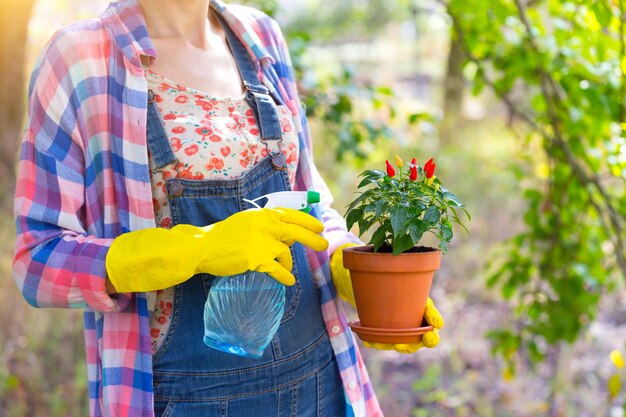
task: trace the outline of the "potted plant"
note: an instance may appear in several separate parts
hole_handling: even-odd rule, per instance
[[[423,333],[432,330],[431,326],[421,327],[422,319],[434,273],[440,267],[441,253],[446,253],[448,245],[453,236],[452,224],[457,223],[467,231],[459,216],[461,210],[470,219],[469,214],[457,197],[446,189],[434,173],[436,165],[432,158],[422,166],[417,165],[415,158],[407,165],[396,155],[397,174],[390,161],[386,161],[386,172],[379,170],[367,170],[359,175],[363,178],[357,188],[373,186],[362,191],[348,207],[346,215],[348,229],[358,223],[360,236],[375,226],[369,245],[344,248],[343,259],[344,265],[350,272],[359,320],[349,324],[363,341],[386,343],[410,343],[419,341]],[[431,233],[440,241],[437,248],[418,245],[426,233]]]

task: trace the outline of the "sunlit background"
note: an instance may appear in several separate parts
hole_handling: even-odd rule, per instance
[[[613,272],[598,284],[599,308],[586,316],[570,343],[565,336],[552,340],[536,329],[541,338],[534,348],[518,343],[527,326],[535,325],[521,306],[530,295],[521,284],[487,286],[492,266],[509,255],[502,250],[504,241],[529,229],[531,221],[524,216],[532,202],[523,194],[530,187],[541,187],[554,167],[544,154],[541,140],[528,131],[490,87],[480,88],[481,60],[490,54],[477,55],[480,62],[468,62],[457,37],[451,37],[453,21],[443,2],[430,0],[378,0],[247,1],[275,16],[288,40],[298,72],[299,83],[310,118],[316,163],[335,196],[335,206],[343,215],[347,204],[353,197],[359,172],[365,168],[384,168],[384,161],[397,154],[407,161],[414,157],[421,162],[435,156],[438,176],[465,203],[472,216],[469,236],[459,229],[430,292],[446,321],[438,348],[406,356],[392,351],[361,350],[385,415],[392,417],[479,416],[489,417],[572,416],[624,416],[624,394],[612,376],[621,372],[608,356],[612,350],[626,351],[626,294],[623,275]],[[78,311],[33,309],[24,302],[11,279],[11,254],[15,231],[7,195],[9,188],[2,188],[5,197],[0,218],[0,415],[14,417],[87,416],[87,383],[82,334],[82,314]],[[101,0],[38,0],[34,5],[28,25],[24,72],[27,76],[39,51],[56,30],[76,20],[99,15],[109,2]],[[537,22],[545,11],[545,27],[564,24],[553,18],[555,7],[584,7],[584,2],[530,1],[538,13],[530,15]],[[503,45],[470,43],[473,52],[498,51]],[[501,32],[513,44],[517,35],[517,22],[501,19],[512,27]],[[616,19],[621,0],[586,2],[607,4]],[[617,169],[615,195],[623,195],[623,174]],[[508,329],[509,338],[487,337],[495,329]],[[510,96],[523,102],[526,92],[522,86]],[[597,16],[587,24],[602,23],[601,12],[590,9]],[[1,1],[1,11],[11,14],[8,1]],[[626,147],[621,147],[615,157],[625,159]],[[25,97],[25,89],[19,88],[14,97]],[[610,16],[608,25],[617,30]],[[498,1],[506,5],[520,2]],[[356,314],[346,305],[352,318]],[[1,136],[0,141],[15,140]]]

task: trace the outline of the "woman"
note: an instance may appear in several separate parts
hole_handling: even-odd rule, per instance
[[[307,123],[299,102],[289,57],[281,32],[274,21],[257,10],[205,0],[124,0],[112,4],[101,17],[76,23],[56,33],[37,61],[29,89],[29,116],[20,159],[15,206],[17,229],[14,276],[26,300],[35,307],[71,307],[84,308],[91,416],[292,416],[382,416],[354,339],[339,304],[333,280],[351,302],[349,275],[341,264],[341,247],[359,242],[346,229],[344,220],[330,206],[332,198],[313,163]],[[202,307],[213,275],[232,275],[249,269],[263,271],[288,285],[286,312],[275,338],[261,359],[243,358],[208,348],[202,342]],[[312,188],[322,192],[322,201],[310,216],[288,209],[247,209],[242,200],[275,191]],[[443,322],[432,304],[426,312],[428,322],[440,328]],[[438,343],[438,336],[432,332],[423,342],[431,348]],[[420,345],[394,347],[414,352]],[[330,280],[329,253],[334,277]]]

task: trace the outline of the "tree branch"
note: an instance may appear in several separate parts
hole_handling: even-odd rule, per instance
[[[624,38],[624,20],[626,17],[624,14],[624,0],[619,0],[619,57],[620,67],[622,74],[620,78],[620,98],[622,101],[619,110],[619,121],[621,125],[626,117],[626,72],[623,67],[624,58],[626,57],[626,41]]]
[[[579,162],[563,138],[560,129],[561,122],[557,116],[555,106],[562,104],[561,100],[555,87],[555,82],[546,70],[538,65],[537,69],[540,77],[540,87],[546,100],[548,115],[550,119],[554,135],[548,139],[558,146],[563,152],[575,175],[579,178],[581,182],[592,184],[599,193],[604,201],[603,207],[608,213],[612,225],[616,230],[616,240],[618,243],[616,254],[620,267],[626,277],[626,265],[624,248],[624,244],[622,240],[622,227],[621,223],[623,220],[612,205],[612,199],[602,184],[598,176],[594,173],[588,173]],[[529,44],[534,50],[538,50],[534,35],[532,31],[532,27],[520,0],[514,0],[518,10],[518,14],[522,23],[526,29]],[[594,205],[594,208],[599,209],[598,215],[601,216],[603,211],[599,205]],[[609,236],[613,235],[609,227],[606,232]],[[620,5],[623,1],[624,0],[620,0]]]
[[[534,130],[550,145],[554,146],[562,151],[575,176],[584,184],[590,184],[597,190],[603,201],[602,205],[593,200],[592,205],[602,219],[603,213],[607,213],[610,223],[615,230],[613,231],[606,222],[602,222],[604,229],[615,247],[617,263],[624,276],[626,276],[626,246],[623,241],[622,232],[622,224],[623,220],[612,204],[612,199],[604,187],[598,175],[585,169],[565,141],[560,130],[560,122],[554,106],[562,103],[562,97],[556,83],[543,68],[538,67],[541,91],[545,97],[550,124],[553,131],[549,132],[546,128],[537,123],[532,116],[523,112],[511,98],[507,91],[501,91],[486,74],[483,62],[474,55],[467,44],[466,37],[458,19],[451,11],[448,3],[444,0],[438,0],[447,10],[460,43],[468,59],[475,64],[484,75],[482,80],[496,95],[504,104],[510,114],[525,122]],[[528,41],[534,50],[538,50],[530,23],[520,0],[515,0],[519,16],[528,34]],[[622,87],[626,89],[626,75],[623,74]],[[622,7],[624,0],[619,0]],[[620,30],[624,29],[622,23]],[[621,95],[626,98],[626,93]],[[626,103],[622,106],[626,109]],[[624,42],[623,36],[620,41]]]

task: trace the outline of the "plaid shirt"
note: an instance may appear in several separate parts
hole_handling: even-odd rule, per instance
[[[100,17],[79,22],[56,32],[35,64],[29,87],[28,120],[21,151],[14,209],[17,231],[13,269],[16,282],[27,302],[36,307],[67,307],[84,309],[91,417],[153,416],[152,371],[147,293],[107,295],[105,288],[105,258],[112,240],[122,233],[155,226],[146,143],[147,85],[140,59],[141,54],[156,59],[156,52],[147,31],[143,15],[137,0],[125,0],[112,4]],[[260,78],[277,100],[289,107],[296,122],[301,150],[295,189],[303,190],[314,188],[322,193],[322,203],[312,212],[326,224],[324,234],[331,244],[328,252],[318,253],[309,250],[308,255],[315,279],[320,283],[323,316],[339,366],[349,406],[348,416],[382,416],[359,351],[341,308],[330,275],[327,256],[340,244],[359,240],[347,231],[344,220],[330,205],[333,199],[313,163],[308,125],[300,104],[288,51],[283,37],[275,21],[255,9],[212,1],[212,5],[221,13],[247,47],[257,66]]]

